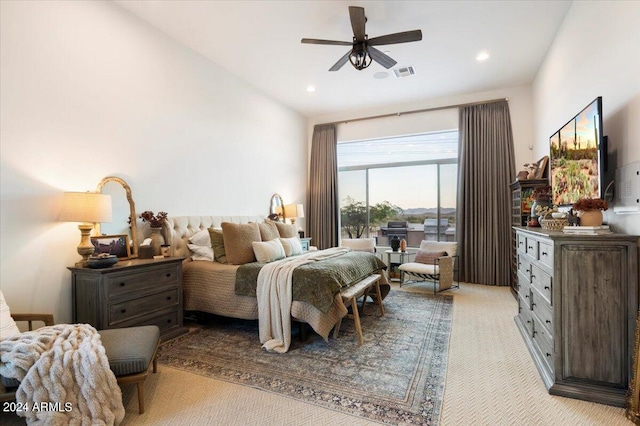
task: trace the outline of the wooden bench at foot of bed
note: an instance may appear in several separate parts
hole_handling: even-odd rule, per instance
[[[368,293],[372,286],[375,287],[376,293],[376,297],[379,307],[381,316],[384,316],[384,307],[383,307],[379,281],[380,281],[381,275],[377,274],[373,274],[340,292],[343,302],[347,306],[350,304],[352,308],[352,312],[351,316],[354,320],[354,324],[360,346],[364,343],[357,303],[358,298]],[[338,336],[342,320],[341,318],[335,325],[333,338],[337,338]],[[366,300],[366,296],[363,300],[363,310]]]

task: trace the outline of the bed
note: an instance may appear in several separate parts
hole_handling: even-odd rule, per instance
[[[184,310],[214,314],[227,317],[252,320],[259,318],[257,298],[249,285],[239,290],[237,277],[240,273],[244,278],[256,275],[260,266],[249,262],[241,265],[220,263],[216,261],[192,260],[194,246],[190,240],[202,230],[221,228],[224,224],[237,224],[264,223],[264,218],[260,216],[177,216],[167,218],[164,228],[165,243],[171,245],[171,255],[185,257],[183,268],[183,290]],[[293,288],[293,299],[291,305],[291,318],[309,324],[313,330],[326,340],[332,328],[347,312],[339,293],[341,286],[347,286],[354,283],[353,275],[337,287],[334,282],[330,291],[330,300],[322,302],[319,307],[315,300],[299,296],[300,291],[296,285],[296,275],[294,275]],[[371,266],[367,274],[379,273],[385,266],[375,255],[367,253],[349,253],[347,257],[353,257],[355,261],[369,261]],[[390,288],[385,278],[383,273],[381,287],[385,297]],[[342,263],[349,263],[348,258],[343,258]],[[362,270],[358,270],[359,275],[363,274]],[[313,270],[318,265],[309,267]]]

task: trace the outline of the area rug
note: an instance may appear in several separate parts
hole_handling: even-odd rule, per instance
[[[444,295],[437,296],[395,290],[384,299],[385,315],[381,318],[376,305],[368,304],[361,318],[365,344],[358,346],[352,319],[344,318],[338,339],[331,338],[328,343],[311,331],[306,341],[299,341],[294,333],[290,350],[284,354],[269,353],[262,350],[259,342],[257,321],[228,320],[215,322],[205,327],[162,344],[158,359],[161,364],[209,377],[263,390],[382,423],[405,425],[438,425],[444,391],[448,347],[452,314],[452,296]]]

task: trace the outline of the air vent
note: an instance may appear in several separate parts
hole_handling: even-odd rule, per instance
[[[399,78],[408,77],[415,74],[415,71],[412,65],[407,67],[399,68],[398,69],[394,69],[394,71],[396,78]]]

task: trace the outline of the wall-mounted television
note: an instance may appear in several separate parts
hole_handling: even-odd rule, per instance
[[[565,206],[570,205],[582,198],[600,198],[607,154],[606,139],[602,135],[602,98],[598,97],[550,137],[550,169],[553,203],[559,206]]]

